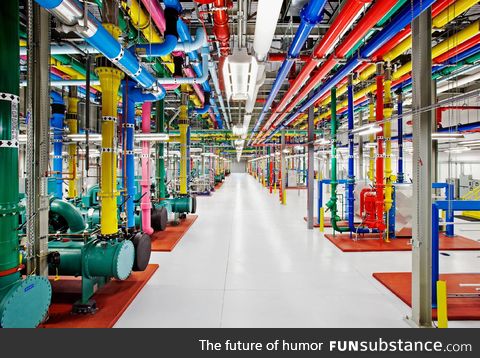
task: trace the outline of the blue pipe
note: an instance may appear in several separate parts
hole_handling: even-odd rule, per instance
[[[63,195],[63,178],[62,180],[63,164],[62,152],[63,146],[63,133],[65,113],[66,108],[62,96],[56,92],[50,91],[50,96],[52,100],[51,107],[52,105],[52,111],[51,126],[53,130],[53,165],[54,177],[56,178],[56,182],[54,196],[59,199],[62,199]]]
[[[138,44],[131,47],[131,51],[136,51],[134,50],[140,49],[145,50],[145,57],[156,57],[167,56],[173,52],[177,44],[177,38],[173,35],[166,35],[163,43],[145,44]]]
[[[278,73],[260,116],[257,120],[250,138],[250,142],[253,137],[254,133],[258,133],[259,128],[263,121],[279,91],[293,64],[295,59],[299,56],[300,51],[304,45],[313,27],[321,21],[326,0],[311,0],[302,10],[300,14],[301,18],[301,23],[290,46],[286,59],[284,60]]]
[[[124,50],[119,42],[112,36],[93,15],[89,11],[87,22],[86,20],[87,29],[81,26],[76,26],[75,31],[91,45],[114,63],[136,81],[144,88],[150,91],[159,99],[165,97],[165,90],[157,82],[156,78],[144,67],[139,62],[133,53],[127,50]],[[84,9],[83,5],[77,0],[34,0],[39,4],[55,16],[73,26],[78,24],[80,19],[83,15]],[[73,7],[76,11],[71,10]]]
[[[397,179],[397,183],[404,183],[403,155],[403,108],[402,89],[400,85],[397,104],[397,114],[398,116],[397,121],[398,143],[398,154],[399,152],[398,158]]]
[[[447,65],[452,65],[464,60],[465,59],[480,52],[480,44],[478,44],[452,57],[442,64]]]
[[[334,86],[357,67],[361,63],[363,58],[370,58],[375,51],[379,49],[382,45],[417,17],[432,4],[436,0],[414,0],[413,5],[408,4],[393,18],[391,22],[378,33],[359,51],[359,55],[355,56],[345,64],[343,68],[314,92],[313,96],[309,99],[293,114],[286,119],[283,128],[297,118],[299,114],[303,112],[317,101],[321,97],[327,93]],[[281,127],[277,127],[267,139],[268,141]]]

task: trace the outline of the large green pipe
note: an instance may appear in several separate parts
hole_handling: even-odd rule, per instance
[[[67,224],[69,229],[67,233],[76,234],[81,233],[86,230],[86,226],[82,216],[78,209],[73,205],[69,202],[58,199],[54,199],[50,201],[50,213],[63,217]]]
[[[339,227],[337,222],[341,220],[338,214],[337,203],[338,199],[337,194],[337,188],[338,184],[337,177],[337,127],[338,125],[336,115],[336,103],[337,99],[336,94],[336,87],[332,87],[331,92],[331,118],[330,122],[331,128],[331,145],[332,143],[331,152],[331,195],[330,199],[325,205],[330,209],[331,213],[331,221],[332,227],[334,231],[343,232],[348,232],[350,227]]]
[[[29,276],[22,281],[20,274],[20,262],[18,230],[20,208],[19,201],[18,144],[18,130],[19,80],[20,76],[19,65],[19,0],[12,0],[2,3],[0,14],[0,148],[0,294],[0,327],[35,327],[43,320],[50,304],[51,294],[51,288],[48,280],[43,277]]]
[[[50,270],[51,274],[55,274],[71,276],[81,276],[85,278],[104,277],[113,277],[120,280],[124,280],[129,277],[133,267],[135,251],[133,244],[130,240],[116,241],[118,240],[98,240],[94,239],[85,243],[82,241],[53,241],[49,242],[49,251],[54,251],[60,254],[58,266],[50,265]]]

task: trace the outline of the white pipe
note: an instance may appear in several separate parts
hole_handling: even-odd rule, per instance
[[[458,79],[451,80],[449,84],[448,82],[437,89],[437,93],[442,93],[451,90],[455,88],[460,87],[475,81],[480,80],[480,71],[478,72],[473,74],[462,78],[457,80]]]
[[[208,68],[209,66],[209,70],[216,94],[224,117],[227,128],[228,129],[230,129],[230,123],[226,110],[225,105],[221,91],[218,77],[215,64],[214,62],[210,62]]]
[[[85,86],[86,84],[86,80],[51,80],[50,83],[51,86],[72,86],[76,87],[81,86]],[[90,83],[92,85],[100,85],[100,81],[98,80],[91,80]],[[27,85],[27,81],[23,79],[20,83],[20,87],[26,87]]]
[[[71,55],[87,53],[92,54],[97,54],[100,52],[96,48],[90,45],[86,44],[79,44],[74,46],[70,44],[55,44],[50,46],[51,55]],[[20,56],[27,56],[27,47],[20,47]]]
[[[262,61],[266,59],[272,43],[280,13],[283,0],[259,0],[257,8],[256,24],[255,29],[254,42],[253,46],[257,60]]]

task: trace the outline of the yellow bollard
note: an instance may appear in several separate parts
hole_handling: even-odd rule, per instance
[[[286,190],[283,190],[282,199],[282,204],[285,205],[286,205]]]
[[[277,190],[276,183],[275,181],[274,184],[273,191],[275,195],[276,193],[276,188]]]
[[[436,282],[437,290],[437,316],[438,328],[448,328],[448,323],[447,300],[447,294],[446,281],[440,280]]]
[[[319,227],[320,232],[324,232],[324,209],[322,206],[320,209]]]

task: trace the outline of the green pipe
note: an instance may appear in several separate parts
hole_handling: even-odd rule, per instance
[[[336,94],[336,87],[332,87],[331,92],[331,118],[330,122],[332,147],[331,148],[331,195],[330,199],[326,204],[327,208],[329,208],[331,212],[331,221],[332,227],[334,231],[343,232],[348,232],[350,227],[338,227],[338,221],[340,221],[340,217],[338,216],[337,201],[338,201],[337,190],[338,183],[337,178],[337,157],[336,159],[337,151],[337,126],[338,126],[336,114],[336,103],[337,99]]]
[[[0,285],[0,327],[35,327],[45,318],[51,299],[51,287],[47,278],[38,276],[28,276],[23,281],[20,274],[20,260],[18,230],[20,210],[18,159],[18,129],[19,81],[20,77],[19,64],[19,0],[13,0],[2,3],[2,9],[0,13],[0,78],[0,139]]]
[[[50,214],[54,214],[62,217],[67,223],[69,228],[68,233],[73,234],[83,233],[86,229],[85,223],[81,214],[75,206],[69,202],[58,199],[52,199],[50,202]]]
[[[55,274],[71,276],[81,276],[89,279],[95,277],[113,277],[120,280],[124,280],[129,277],[133,267],[135,250],[133,244],[130,240],[116,241],[118,240],[100,240],[94,239],[85,243],[82,241],[52,241],[48,244],[50,252],[57,252],[60,256],[59,263],[54,267],[51,263],[49,267],[51,274]]]
[[[73,58],[67,55],[52,55],[52,57],[63,64],[63,65],[68,66],[80,73],[84,76],[86,76],[86,70],[85,68],[80,62]],[[98,77],[92,71],[90,75],[92,80],[98,80]]]
[[[163,199],[167,197],[165,182],[166,174],[165,168],[164,149],[165,143],[161,142],[157,144],[158,152],[156,166],[157,176],[156,174],[158,193],[157,199]],[[165,128],[164,99],[157,101],[156,122],[156,129],[158,133],[164,133]]]

